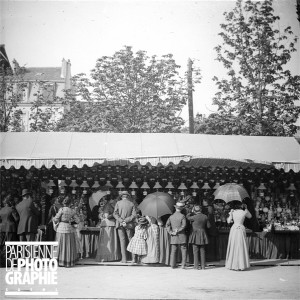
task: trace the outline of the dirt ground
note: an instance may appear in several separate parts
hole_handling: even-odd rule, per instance
[[[300,269],[299,262],[272,263],[272,262],[251,263],[251,268],[246,271],[232,271],[225,268],[222,263],[210,265],[204,270],[194,270],[191,266],[186,269],[179,268],[175,269],[162,265],[152,266],[110,264],[96,264],[86,261],[72,268],[58,268],[58,296],[48,296],[49,299],[300,299]],[[2,299],[13,299],[12,295],[5,298],[4,293],[5,285],[3,285],[5,273],[5,269],[0,269],[1,285],[0,290]],[[16,295],[14,299],[22,299]],[[47,299],[43,296],[35,298]]]

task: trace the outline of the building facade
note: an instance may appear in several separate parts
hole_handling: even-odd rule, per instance
[[[51,109],[53,113],[52,120],[57,121],[70,106],[62,104],[65,95],[65,91],[71,88],[71,64],[69,60],[67,61],[63,58],[61,67],[46,67],[26,68],[24,75],[22,78],[22,93],[21,100],[17,108],[22,112],[21,123],[22,121],[22,131],[30,131],[30,123],[32,122],[30,116],[35,111],[32,111],[33,103],[39,99],[41,100],[40,110],[44,111]]]

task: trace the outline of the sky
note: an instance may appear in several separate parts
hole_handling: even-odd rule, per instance
[[[220,31],[220,24],[224,22],[223,12],[232,10],[236,2],[232,0],[169,0],[157,1],[153,0],[93,1],[16,1],[0,0],[1,29],[0,34],[1,44],[5,44],[5,48],[10,61],[16,59],[21,66],[32,67],[59,67],[63,58],[70,59],[72,65],[71,69],[72,75],[80,73],[90,74],[90,70],[95,66],[97,59],[103,56],[111,56],[125,46],[132,46],[134,51],[145,50],[149,56],[155,55],[159,56],[171,53],[183,73],[187,68],[188,58],[195,59],[202,72],[202,81],[196,88],[193,96],[194,102],[194,113],[208,114],[217,110],[212,104],[212,99],[217,90],[215,84],[212,80],[213,76],[223,77],[225,73],[223,66],[215,60],[216,56],[215,47],[223,41],[218,35]],[[283,30],[286,26],[290,25],[294,33],[300,36],[300,30],[295,8],[296,0],[275,0],[274,6],[276,14],[280,16],[279,29]],[[298,52],[294,54],[289,66],[293,75],[300,74],[300,47],[298,42]],[[188,118],[187,105],[180,114],[187,122]]]

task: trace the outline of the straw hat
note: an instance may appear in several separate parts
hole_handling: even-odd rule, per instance
[[[183,209],[185,205],[183,202],[178,202],[173,206],[177,209]]]

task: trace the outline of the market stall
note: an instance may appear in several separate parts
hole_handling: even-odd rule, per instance
[[[86,228],[82,231],[85,254],[91,256],[95,255],[95,237],[99,229],[90,222],[91,196],[98,191],[105,191],[109,193],[129,190],[138,205],[147,194],[159,191],[167,192],[177,199],[191,195],[195,203],[205,206],[213,203],[215,210],[215,218],[219,231],[220,257],[224,255],[228,230],[226,223],[227,206],[221,203],[214,203],[213,193],[219,186],[229,182],[241,183],[249,193],[255,219],[259,221],[259,232],[249,233],[249,250],[251,255],[261,255],[266,258],[286,256],[294,256],[294,250],[281,250],[284,243],[286,249],[296,249],[298,244],[300,179],[300,148],[298,142],[292,137],[225,136],[213,135],[165,134],[136,133],[132,134],[110,133],[45,133],[41,132],[27,133],[0,133],[1,164],[1,196],[11,192],[19,196],[22,188],[30,188],[33,192],[36,201],[41,204],[43,215],[41,224],[46,225],[48,211],[52,201],[57,195],[69,193],[73,196],[74,205],[84,217]],[[254,224],[248,224],[248,228],[254,229]],[[279,236],[287,240],[282,242]],[[269,245],[275,245],[272,251]],[[286,234],[276,233],[280,230]]]

